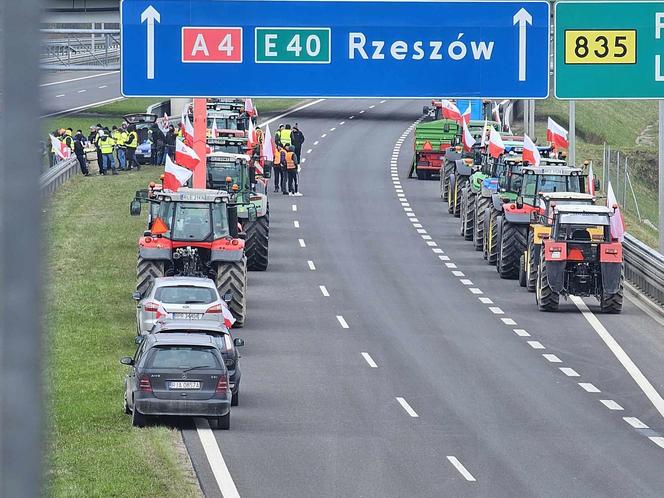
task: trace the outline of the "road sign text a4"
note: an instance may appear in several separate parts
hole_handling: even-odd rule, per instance
[[[242,32],[242,28],[238,27],[182,27],[182,62],[241,63],[243,59]]]

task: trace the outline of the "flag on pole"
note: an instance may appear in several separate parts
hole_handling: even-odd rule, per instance
[[[569,145],[568,142],[568,131],[558,124],[552,119],[549,116],[547,127],[547,140],[556,148],[562,148],[567,149]]]
[[[171,160],[170,156],[166,155],[165,172],[162,184],[163,189],[175,192],[181,187],[184,186],[193,174],[193,171],[182,166],[178,165]]]
[[[212,124],[211,131],[213,139],[218,137],[218,129],[216,123],[216,119],[212,118]]]
[[[541,156],[538,149],[532,140],[524,133],[524,138],[523,155],[522,153],[523,160],[536,167],[540,165],[541,160]]]
[[[190,121],[188,116],[187,107],[183,109],[181,121],[183,129],[183,138],[185,143],[190,146],[193,146],[194,134],[194,130],[193,126]]]
[[[488,121],[486,117],[485,119],[485,122],[482,130],[481,147],[484,147],[486,144],[486,134],[488,125]]]
[[[175,159],[175,163],[188,169],[193,171],[200,161],[200,158],[193,149],[189,147],[181,141],[176,141]]]
[[[247,98],[244,102],[244,105],[246,113],[251,117],[256,117],[258,116],[258,112],[256,108],[254,106],[251,98]]]
[[[502,129],[502,125],[500,115],[500,110],[499,105],[497,102],[493,102],[492,112],[494,120],[498,123],[500,128]]]
[[[71,155],[71,149],[62,141],[58,139],[54,136],[49,134],[53,151],[58,157],[62,159],[68,159]]]
[[[476,141],[472,135],[469,131],[465,119],[462,124],[463,132],[462,139],[464,147],[467,151],[471,150]]]
[[[274,145],[272,140],[271,133],[269,128],[269,124],[266,124],[262,146],[261,156],[265,157],[266,161],[274,161]]]
[[[472,109],[471,102],[469,102],[467,108],[464,112],[462,116],[462,120],[465,125],[468,125],[470,121],[471,117]]]
[[[489,152],[492,157],[497,158],[504,152],[505,148],[504,144],[501,137],[499,133],[492,127],[490,131],[489,144]]]
[[[229,329],[230,329],[235,322],[236,320],[232,314],[229,308],[226,304],[227,303],[223,303],[222,306],[222,315],[224,323],[224,326]]]
[[[594,196],[595,194],[595,188],[594,175],[593,170],[592,163],[590,163],[588,173],[588,193],[589,193]]]
[[[448,100],[443,99],[441,102],[443,118],[448,119],[454,120],[458,122],[462,121],[462,117],[461,113],[455,104]]]
[[[620,208],[615,195],[610,181],[609,180],[607,192],[607,207],[612,208],[616,206],[613,216],[611,216],[610,225],[611,238],[623,242],[624,240],[625,229],[624,220]]]
[[[255,128],[252,119],[249,119],[249,126],[247,140],[247,147],[251,149],[252,148],[259,143],[256,134]]]

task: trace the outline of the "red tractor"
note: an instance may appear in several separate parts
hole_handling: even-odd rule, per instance
[[[614,214],[616,206],[612,208],[601,206],[568,204],[555,207],[551,235],[543,239],[543,246],[540,253],[536,287],[536,301],[541,311],[557,311],[560,296],[567,297],[571,295],[583,297],[594,296],[599,300],[602,313],[618,313],[622,312],[624,271],[623,267],[622,244],[610,236],[610,217]]]
[[[142,202],[148,202],[150,206],[147,229],[139,240],[139,251],[137,265],[137,291],[144,296],[155,278],[165,276],[189,276],[206,277],[215,281],[220,295],[230,294],[231,299],[228,305],[236,320],[235,327],[243,326],[246,316],[247,261],[244,249],[245,244],[238,231],[237,207],[231,194],[223,190],[180,188],[176,193],[158,190],[140,191],[130,205],[130,214],[140,215]]]
[[[496,218],[498,244],[497,269],[501,277],[507,279],[515,279],[519,277],[520,259],[527,246],[527,240],[528,228],[532,217],[542,213],[543,205],[540,198],[544,194],[554,192],[571,192],[584,193],[586,189],[586,179],[582,169],[567,167],[564,162],[556,159],[542,159],[543,166],[522,168],[522,180],[520,193],[514,202],[505,203],[502,207],[502,214]]]

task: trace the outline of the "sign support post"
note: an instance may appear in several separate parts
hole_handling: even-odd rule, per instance
[[[576,148],[575,125],[575,101],[570,99],[569,104],[569,123],[568,140],[569,144],[568,157],[568,163],[573,166],[576,166],[576,153],[575,146]]]
[[[659,252],[664,254],[664,100],[659,100],[659,123],[658,140],[659,144],[658,159],[658,178],[659,182],[658,189],[658,203],[659,213],[658,217],[659,237]]]
[[[193,177],[193,188],[206,188],[206,142],[207,120],[207,107],[205,98],[193,98],[194,122],[194,140],[193,149],[201,160],[194,170]]]

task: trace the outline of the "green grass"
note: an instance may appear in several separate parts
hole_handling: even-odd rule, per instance
[[[633,100],[635,101],[578,101],[576,105],[577,163],[580,164],[585,160],[593,161],[594,172],[599,178],[603,175],[602,168],[603,146],[604,142],[613,149],[621,152],[621,171],[623,171],[625,157],[628,161],[630,175],[641,215],[641,222],[638,216],[631,189],[628,188],[623,207],[627,229],[631,234],[653,247],[657,247],[658,232],[642,220],[648,220],[656,227],[658,218],[657,167],[657,126],[658,108],[655,101]],[[568,123],[568,103],[551,98],[536,103],[536,135],[541,143],[546,139],[547,116],[550,116],[566,128]],[[618,198],[622,204],[623,174],[619,180],[616,174],[614,153],[612,165],[611,180],[615,191]]]
[[[303,103],[307,100],[297,99],[274,99],[260,98],[258,99],[253,99],[254,103],[258,110],[259,114],[266,113],[273,113],[277,111],[280,111],[294,107],[299,104]]]
[[[58,191],[50,204],[47,221],[49,249],[48,276],[48,344],[49,360],[46,390],[50,396],[50,449],[49,494],[65,497],[113,497],[117,496],[178,497],[200,496],[196,481],[188,471],[177,445],[180,437],[177,431],[165,427],[131,428],[129,417],[122,412],[123,380],[127,368],[117,362],[121,356],[133,354],[135,329],[134,303],[130,297],[134,287],[137,240],[144,227],[145,217],[129,217],[128,206],[135,190],[144,186],[162,171],[157,168],[146,168],[139,172],[127,173],[114,177],[77,177]]]

